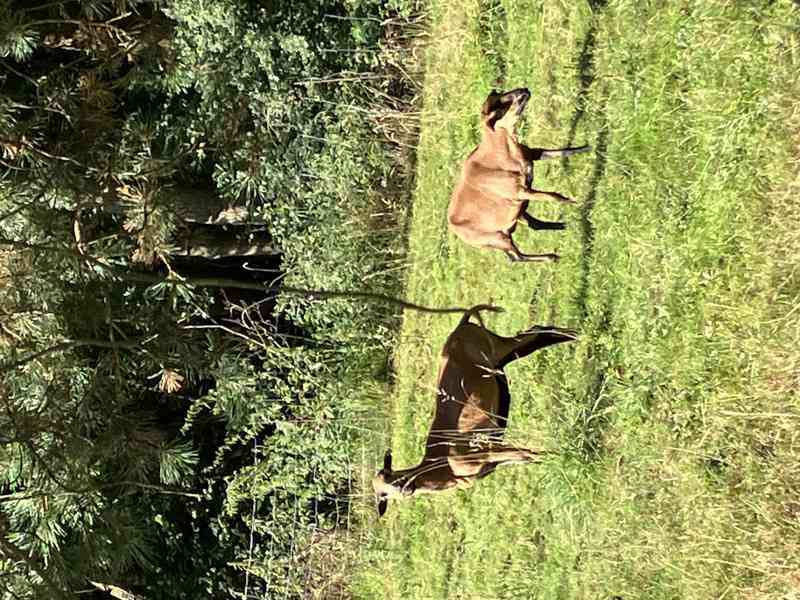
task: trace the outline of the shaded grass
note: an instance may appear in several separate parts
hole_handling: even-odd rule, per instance
[[[539,322],[579,328],[580,342],[547,350],[507,367],[513,399],[508,437],[516,443],[557,449],[559,457],[540,467],[504,469],[469,490],[393,505],[364,545],[364,569],[353,584],[356,596],[390,598],[792,598],[800,585],[800,397],[800,295],[799,140],[800,13],[794,3],[669,2],[656,7],[641,2],[578,3],[505,0],[502,8],[504,60],[484,51],[486,3],[434,2],[410,250],[408,298],[435,304],[497,302],[508,312],[489,318],[490,327],[505,335]],[[564,259],[556,266],[510,265],[502,255],[466,247],[445,230],[446,204],[461,161],[477,141],[477,111],[487,91],[500,78],[506,88],[528,86],[535,93],[521,139],[540,146],[592,143],[595,153],[537,167],[537,184],[580,199],[578,208],[544,203],[530,207],[537,218],[570,221],[569,230],[559,233],[518,230],[515,239],[525,252],[559,251]],[[398,376],[392,406],[393,449],[398,467],[417,462],[433,410],[432,394],[440,347],[456,320],[407,315],[395,359]]]

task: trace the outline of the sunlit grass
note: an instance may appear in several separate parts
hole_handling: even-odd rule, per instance
[[[410,300],[445,306],[493,301],[507,308],[488,322],[498,333],[509,334],[536,322],[580,329],[580,342],[549,349],[507,368],[513,397],[509,435],[516,443],[553,448],[559,456],[542,466],[505,469],[467,491],[391,505],[385,519],[371,526],[362,554],[364,568],[353,584],[358,598],[791,598],[800,588],[800,351],[800,219],[798,215],[800,136],[800,8],[787,0],[767,6],[720,2],[671,2],[659,8],[632,1],[580,3],[512,0],[501,2],[436,2],[427,55],[425,93],[406,292]],[[568,220],[566,232],[519,231],[514,238],[525,252],[559,251],[563,258],[557,265],[511,265],[502,254],[467,247],[445,230],[446,205],[461,162],[477,141],[477,111],[486,93],[492,87],[528,86],[534,92],[521,138],[533,146],[593,144],[595,153],[537,167],[537,184],[578,198],[578,207],[542,203],[530,208],[538,218]],[[398,467],[419,461],[431,416],[438,352],[457,319],[408,314],[395,357],[397,381],[392,399],[392,443]]]

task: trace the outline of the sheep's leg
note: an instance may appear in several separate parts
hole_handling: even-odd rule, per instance
[[[536,351],[552,345],[577,340],[577,332],[573,330],[549,326],[535,326],[512,337],[494,340],[496,352],[493,358],[495,367],[501,369],[510,362],[527,356]]]
[[[486,356],[489,366],[494,369],[501,369],[510,362],[529,355],[534,352],[552,345],[570,341],[577,339],[577,332],[570,329],[548,326],[535,326],[512,337],[499,336],[484,327],[484,332],[488,339],[491,352]]]
[[[546,262],[557,261],[560,257],[556,254],[527,254],[520,252],[514,243],[510,235],[503,232],[496,232],[493,237],[485,242],[486,246],[504,251],[512,262]]]
[[[591,146],[574,147],[558,149],[531,148],[519,143],[514,139],[509,145],[509,149],[512,156],[521,166],[521,170],[523,174],[523,185],[526,190],[533,191],[533,162],[538,160],[549,159],[560,157],[567,157],[573,154],[591,151]]]
[[[533,162],[528,160],[525,164],[523,185],[524,189],[529,191],[533,189],[533,181],[534,175]]]
[[[571,147],[559,149],[531,148],[520,144],[520,150],[527,160],[532,161],[570,156],[574,154],[591,151],[591,146],[587,145],[579,147]]]
[[[534,200],[541,196],[549,197],[564,203],[576,204],[576,201],[557,192],[538,190],[533,189],[531,190],[521,189],[518,194],[519,200]]]
[[[526,449],[510,447],[500,447],[496,448],[490,448],[484,451],[469,452],[465,454],[450,456],[449,462],[452,472],[458,477],[484,476],[500,465],[506,464],[538,462],[542,453]]]
[[[506,168],[518,172],[519,180],[525,189],[531,189],[533,178],[533,166],[532,161],[528,156],[526,147],[518,142],[516,137],[513,133],[508,136],[506,143],[507,156],[510,160]]]
[[[530,215],[526,212],[523,212],[520,216],[526,223],[531,228],[535,230],[561,230],[565,229],[565,224],[562,222],[551,222],[538,220]]]
[[[522,253],[518,251],[512,251],[506,252],[507,255],[512,262],[555,262],[559,260],[559,255],[551,253],[549,254],[528,254]]]
[[[515,463],[524,463],[539,462],[540,453],[527,449],[522,449],[510,447],[505,447],[501,449],[492,449],[484,453],[487,459],[485,462],[492,463],[497,465]]]

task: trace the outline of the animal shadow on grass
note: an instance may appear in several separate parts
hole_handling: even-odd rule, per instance
[[[604,447],[603,442],[609,421],[608,414],[613,399],[606,391],[606,385],[612,365],[608,351],[601,346],[594,346],[590,351],[593,373],[589,374],[586,389],[579,403],[579,412],[574,424],[574,439],[577,443],[576,453],[585,461],[595,460],[602,455]],[[592,217],[599,189],[606,172],[609,135],[605,106],[598,114],[600,122],[595,148],[596,158],[587,196],[580,209],[581,246],[580,275],[575,301],[581,323],[586,323],[590,316],[587,301],[590,283],[590,272],[594,248],[595,232]],[[595,80],[595,55],[598,15],[606,6],[608,0],[590,0],[589,4],[594,14],[592,21],[581,43],[576,66],[578,81],[578,90],[568,136],[568,146],[573,145],[579,125],[586,116],[591,88]],[[613,309],[607,302],[599,312],[593,316],[595,334],[610,333]],[[569,173],[569,165],[565,162],[565,170]]]
[[[580,50],[575,66],[578,82],[578,88],[575,101],[575,108],[570,123],[567,146],[573,146],[578,127],[586,115],[590,90],[595,80],[595,56],[597,29],[597,18],[599,14],[606,6],[608,0],[590,0],[589,4],[593,12],[593,17],[580,45]],[[561,161],[566,173],[570,173],[570,166],[568,161],[566,157]]]
[[[584,36],[576,66],[578,82],[578,89],[575,102],[575,109],[570,124],[567,146],[573,146],[578,126],[585,117],[589,98],[589,92],[595,78],[595,66],[594,55],[596,44],[596,23],[593,19],[588,30]],[[562,161],[565,171],[569,173],[569,164],[565,157]]]
[[[458,571],[455,566],[461,562],[466,546],[465,532],[463,526],[452,515],[448,518],[447,527],[448,531],[456,537],[453,542],[440,558],[444,566],[443,573],[445,574],[443,579],[444,597],[451,597],[451,585],[457,589],[459,583]]]
[[[609,378],[609,372],[613,369],[608,349],[593,343],[589,353],[587,381],[583,394],[576,394],[577,411],[570,434],[572,449],[578,459],[583,462],[592,462],[602,457],[605,448],[604,441],[609,424],[609,414],[613,399],[606,389]],[[611,327],[612,307],[607,303],[600,312],[595,330],[595,335],[608,333]]]
[[[605,392],[605,386],[611,366],[607,356],[607,351],[599,347],[590,350],[595,371],[590,377],[580,408],[580,418],[576,423],[575,440],[579,441],[578,453],[584,461],[599,458],[603,448],[603,441],[608,421],[607,414],[611,399]],[[585,324],[590,318],[587,300],[589,293],[591,268],[595,233],[592,216],[600,184],[605,175],[609,132],[604,119],[596,141],[596,159],[593,173],[589,183],[589,192],[580,209],[581,248],[579,280],[575,300],[581,325]],[[592,315],[591,319],[596,324],[594,328],[595,335],[609,332],[611,328],[612,308],[606,298],[606,303],[599,312]]]
[[[581,339],[588,344],[586,358],[581,365],[560,367],[565,382],[555,388],[551,406],[560,425],[556,428],[559,448],[568,460],[588,465],[602,458],[606,450],[606,435],[611,422],[609,417],[613,408],[614,396],[608,392],[608,384],[616,378],[619,370],[614,361],[614,355],[607,342],[597,343],[614,333],[612,327],[614,310],[610,299],[606,299],[604,304],[593,313],[592,326],[581,330]],[[576,368],[582,373],[574,373]]]
[[[588,101],[589,91],[595,79],[595,55],[598,16],[606,6],[608,0],[590,0],[589,4],[593,14],[589,27],[583,39],[576,64],[576,70],[578,81],[578,90],[576,98],[575,109],[570,124],[568,139],[568,146],[572,146],[578,126],[585,116]]]
[[[594,240],[595,234],[592,216],[600,184],[605,175],[607,156],[608,138],[609,134],[605,121],[598,135],[595,148],[596,158],[594,169],[589,184],[589,191],[586,198],[580,208],[581,249],[580,266],[580,279],[575,299],[578,309],[580,321],[584,322],[588,316],[587,298],[589,290],[589,279],[594,246]]]
[[[561,399],[565,413],[569,415],[568,436],[563,447],[568,448],[573,457],[582,462],[591,462],[598,459],[603,453],[605,436],[608,425],[608,415],[612,399],[605,391],[611,366],[607,350],[601,346],[593,344],[590,353],[590,362],[584,391],[575,390],[573,396],[564,388]],[[581,251],[579,280],[575,299],[581,324],[585,324],[590,316],[587,302],[595,235],[592,215],[600,186],[605,176],[606,171],[609,136],[605,106],[595,114],[600,123],[594,147],[596,158],[587,196],[580,208]],[[582,120],[586,117],[590,91],[595,79],[594,55],[596,43],[597,26],[596,21],[597,13],[605,8],[606,0],[590,0],[590,6],[595,15],[581,43],[576,63],[578,89],[566,146],[574,146],[578,128]],[[607,333],[611,330],[612,308],[608,303],[592,316],[594,335]],[[532,311],[540,299],[535,289],[530,302]],[[562,164],[565,172],[569,173],[569,162],[565,157]]]
[[[480,17],[478,21],[478,28],[479,44],[485,58],[495,68],[495,85],[499,88],[504,88],[507,72],[506,50],[508,45],[507,32],[507,16],[505,8],[499,0],[480,0]]]
[[[586,304],[589,282],[589,272],[593,249],[594,237],[594,229],[592,221],[592,215],[600,183],[605,175],[609,134],[604,109],[597,114],[601,121],[598,137],[595,146],[596,161],[589,187],[589,193],[580,210],[580,218],[582,249],[580,281],[576,298],[581,322],[585,321],[588,315],[588,309]],[[595,79],[595,53],[597,29],[597,16],[605,7],[608,0],[590,0],[590,6],[594,14],[589,27],[580,45],[580,50],[576,63],[576,69],[578,80],[578,89],[575,101],[575,107],[570,123],[567,146],[573,146],[579,124],[586,116],[590,91]],[[570,173],[570,165],[566,158],[561,162],[565,172]]]
[[[597,13],[601,11],[606,8],[607,4],[607,0],[588,0],[588,3],[593,13]]]

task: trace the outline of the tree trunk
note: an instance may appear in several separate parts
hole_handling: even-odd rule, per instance
[[[216,191],[205,188],[173,187],[162,192],[162,196],[178,217],[187,222],[211,225],[243,225],[250,222],[247,208],[243,206],[234,206],[219,196]]]
[[[181,223],[176,238],[171,242],[179,249],[170,253],[175,256],[200,257],[212,259],[234,256],[254,256],[277,255],[281,253],[264,226],[250,219],[246,206],[235,206],[229,201],[223,198],[211,187],[172,186],[159,191],[154,201],[176,216]],[[115,189],[103,190],[97,189],[89,192],[94,204],[101,207],[104,212],[121,216],[134,208],[137,199],[129,197]]]
[[[213,259],[234,256],[253,256],[278,255],[282,251],[274,245],[268,233],[262,229],[253,229],[242,226],[229,226],[201,225],[197,224],[186,228],[186,236],[181,236],[180,245],[180,250],[174,255],[198,257]]]
[[[244,206],[234,206],[231,202],[220,197],[214,189],[203,187],[174,186],[160,190],[156,198],[156,202],[167,207],[184,222],[211,225],[242,225],[252,222],[249,218],[248,209]],[[136,201],[123,197],[115,190],[97,190],[89,192],[96,204],[101,206],[104,211],[117,215],[125,214],[128,209],[126,205]]]

